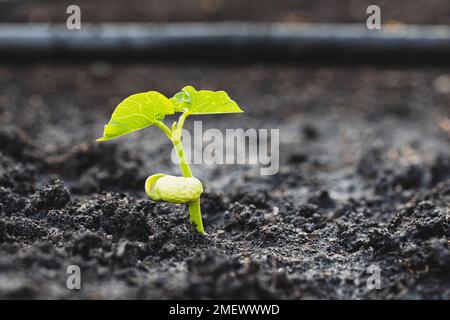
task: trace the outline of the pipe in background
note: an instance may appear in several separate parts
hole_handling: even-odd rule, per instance
[[[83,24],[82,30],[68,30],[64,24],[0,24],[0,55],[3,61],[10,60],[69,59],[121,59],[125,60],[142,59],[221,61],[303,61],[314,60],[375,63],[380,62],[424,62],[429,64],[450,62],[450,26],[441,25],[429,26],[399,25],[386,26],[381,30],[368,30],[364,24],[295,24],[273,23],[180,23],[158,24]]]

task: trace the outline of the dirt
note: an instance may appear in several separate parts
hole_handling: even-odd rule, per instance
[[[449,213],[450,205],[450,68],[355,67],[280,65],[249,65],[113,64],[94,62],[90,64],[39,64],[0,66],[0,298],[91,299],[135,298],[140,299],[180,298],[373,299],[450,299]],[[179,174],[179,169],[170,160],[170,146],[161,132],[153,128],[102,144],[94,143],[118,101],[131,93],[152,89],[171,95],[187,83],[202,88],[227,90],[246,111],[243,115],[192,117],[186,127],[192,129],[192,120],[203,120],[203,128],[280,128],[280,170],[276,176],[261,176],[257,167],[249,165],[194,165],[192,170],[205,184],[202,206],[207,236],[197,235],[188,224],[188,213],[183,205],[156,203],[146,197],[143,187],[146,177],[157,172]],[[81,267],[82,290],[69,290],[66,286],[68,265],[77,265]],[[381,289],[370,289],[367,285],[372,265],[380,269]]]
[[[381,10],[382,22],[387,23],[428,24],[450,24],[450,3],[445,0],[429,0],[425,3],[419,0],[301,0],[284,0],[270,1],[248,0],[185,0],[181,1],[143,0],[124,1],[118,0],[79,0],[75,3],[81,7],[82,22],[175,22],[198,21],[274,21],[278,22],[365,23],[368,16],[366,10],[371,5],[378,5]],[[0,22],[65,22],[68,16],[65,9],[74,2],[66,0],[55,1],[49,0],[30,0],[24,1],[2,0],[0,4]]]

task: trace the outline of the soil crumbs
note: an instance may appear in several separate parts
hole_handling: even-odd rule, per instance
[[[112,65],[102,62],[89,65],[52,65],[0,66],[0,298],[43,299],[116,299],[218,298],[249,299],[380,299],[450,299],[449,207],[450,203],[450,69],[418,69],[275,66],[238,66]],[[280,169],[277,175],[263,177],[255,166],[195,165],[193,170],[206,185],[202,205],[207,236],[198,236],[188,225],[188,214],[185,206],[153,202],[144,195],[143,184],[147,176],[156,172],[179,174],[177,166],[170,162],[170,146],[159,131],[153,127],[104,144],[94,143],[119,99],[132,93],[152,89],[171,95],[187,83],[202,88],[227,90],[247,112],[243,115],[197,117],[190,120],[186,127],[192,129],[192,120],[202,120],[204,128],[280,128]],[[82,290],[67,290],[68,265],[81,266]],[[369,289],[367,282],[374,267],[380,270],[381,289]]]

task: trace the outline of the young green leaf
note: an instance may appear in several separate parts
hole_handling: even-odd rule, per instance
[[[181,91],[174,95],[171,99],[177,112],[182,112],[186,109],[188,109],[190,114],[196,115],[203,114],[233,113],[239,113],[243,112],[239,107],[236,102],[231,99],[225,91],[219,91],[201,90],[197,91],[193,86],[186,86]]]
[[[103,141],[115,138],[149,126],[163,120],[165,115],[174,114],[174,107],[172,102],[163,95],[155,91],[149,91],[149,92],[133,94],[121,102],[115,109],[109,122],[104,129],[103,137],[96,140],[99,141]]]

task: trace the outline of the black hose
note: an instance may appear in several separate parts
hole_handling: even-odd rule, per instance
[[[86,58],[113,59],[133,59],[140,58],[174,60],[176,61],[190,59],[224,61],[238,60],[265,61],[297,61],[314,60],[360,62],[390,62],[421,61],[429,63],[450,63],[450,26],[410,26],[402,25],[385,27],[380,30],[368,30],[364,24],[317,24],[243,23],[175,23],[173,24],[83,24],[81,30],[68,30],[65,25],[35,24],[0,24],[0,55],[3,61],[20,59],[31,60],[46,58],[77,59]]]

